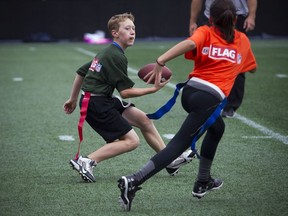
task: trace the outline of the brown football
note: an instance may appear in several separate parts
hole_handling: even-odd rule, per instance
[[[148,73],[152,71],[155,65],[155,63],[150,63],[145,65],[141,68],[140,69],[138,72],[138,77],[144,81],[145,82],[147,82],[148,79],[146,77],[145,81],[144,78]],[[162,70],[162,75],[161,82],[163,82],[167,80],[171,77],[172,73],[172,72],[168,67],[164,66]],[[154,84],[155,80],[154,79],[148,84]]]

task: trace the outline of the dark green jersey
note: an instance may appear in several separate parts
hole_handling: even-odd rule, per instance
[[[81,88],[84,92],[88,92],[97,94],[101,94],[111,96],[116,88],[119,92],[126,89],[134,86],[134,82],[128,77],[127,72],[128,62],[126,57],[121,49],[113,44],[111,45],[99,52],[94,58],[91,62],[87,63],[78,69],[77,72],[79,75],[85,77]]]

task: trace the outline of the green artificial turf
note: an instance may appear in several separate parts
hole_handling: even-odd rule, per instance
[[[91,55],[107,45],[90,45],[82,43],[25,43],[0,43],[0,123],[1,168],[0,199],[0,214],[4,216],[17,215],[37,216],[42,215],[142,215],[172,216],[177,215],[238,216],[257,215],[288,215],[288,187],[286,181],[288,177],[288,147],[287,143],[288,129],[288,99],[288,40],[252,40],[252,45],[258,64],[258,71],[254,74],[246,73],[246,84],[244,101],[237,112],[240,116],[252,121],[254,125],[264,127],[262,131],[245,123],[238,118],[225,120],[226,130],[218,149],[211,174],[224,180],[224,184],[221,190],[209,193],[204,198],[199,200],[192,197],[191,192],[198,168],[197,159],[182,168],[177,176],[171,177],[163,170],[143,184],[143,189],[137,193],[130,213],[123,212],[118,205],[119,190],[117,186],[117,179],[123,175],[131,174],[141,168],[154,153],[145,142],[139,130],[135,129],[141,138],[141,146],[135,150],[99,164],[94,173],[98,181],[92,184],[84,183],[78,174],[71,169],[68,162],[76,154],[78,142],[77,126],[79,115],[79,108],[71,115],[64,114],[62,106],[69,96],[76,69],[91,59]],[[138,87],[145,87],[145,83],[138,78],[135,71],[145,64],[155,61],[158,56],[177,42],[146,42],[136,41],[135,45],[125,51],[129,61],[129,74]],[[186,115],[182,109],[179,97],[177,103],[169,113],[155,123],[161,135],[176,133]],[[132,100],[138,107],[148,113],[156,110],[172,96],[174,90],[167,86],[157,93]],[[173,72],[172,84],[184,81],[193,67],[193,62],[186,61],[182,56],[166,64]],[[104,141],[85,124],[84,129],[84,141],[81,147],[81,154],[87,154],[104,144]],[[73,137],[76,141],[63,141],[58,138],[62,135],[68,135]],[[22,81],[13,81],[14,78],[22,78]],[[91,52],[85,54],[79,48]],[[198,149],[201,144],[201,138],[197,144]],[[164,141],[168,143],[168,139],[164,137]]]

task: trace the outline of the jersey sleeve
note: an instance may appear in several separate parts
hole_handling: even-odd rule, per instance
[[[77,74],[83,77],[85,77],[87,73],[92,62],[92,61],[89,62],[81,66],[76,72]]]
[[[244,47],[242,44],[243,51],[244,53],[245,54],[241,56],[242,60],[242,63],[240,71],[247,72],[252,70],[256,68],[257,66],[256,60],[252,50],[251,45],[249,39],[245,36],[243,36],[242,43],[244,43]]]
[[[189,51],[185,53],[185,58],[189,60],[195,60],[198,52],[201,52],[201,46],[202,48],[205,41],[206,36],[206,32],[205,30],[206,26],[202,26],[204,27],[199,27],[194,33],[191,37],[187,38],[187,40],[192,40],[196,45],[196,49]]]

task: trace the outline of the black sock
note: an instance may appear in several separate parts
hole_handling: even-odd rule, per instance
[[[152,172],[155,168],[155,166],[152,160],[149,160],[147,164],[141,169],[136,173],[131,176],[132,177],[133,177],[136,182],[137,185],[141,185],[144,182],[149,178],[151,177],[151,174]]]
[[[197,177],[197,181],[202,182],[208,182],[210,177],[210,171],[212,164],[213,161],[209,160],[205,158],[201,157],[199,164],[199,168]]]

